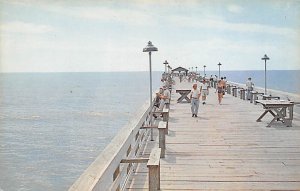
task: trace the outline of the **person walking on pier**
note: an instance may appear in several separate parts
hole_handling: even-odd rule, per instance
[[[191,107],[192,117],[197,117],[199,105],[199,100],[201,93],[201,89],[200,91],[197,87],[197,85],[195,82],[193,85],[193,89],[191,91],[190,95],[191,103]]]
[[[216,88],[218,95],[218,101],[221,106],[221,104],[223,96],[223,91],[224,91],[223,87],[224,83],[223,85],[222,80],[219,80],[217,84],[217,90]]]
[[[246,83],[247,89],[247,100],[250,100],[250,92],[254,90],[253,89],[254,83],[252,82],[250,77],[249,77]]]
[[[202,98],[202,103],[203,105],[207,103],[205,102],[206,100],[206,96],[207,96],[209,92],[208,90],[209,86],[205,78],[203,78],[203,80],[200,86]]]
[[[222,95],[222,99],[224,94],[225,95],[226,82],[222,76],[221,78],[221,83],[223,90]]]

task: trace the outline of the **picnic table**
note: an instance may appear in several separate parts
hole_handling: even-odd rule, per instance
[[[189,103],[191,102],[190,97],[189,99],[187,95],[192,91],[189,89],[190,90],[184,89],[180,90],[176,90],[176,93],[178,93],[182,96],[177,99],[177,103],[181,103],[184,99]]]
[[[294,102],[283,100],[258,100],[255,102],[262,104],[265,110],[261,116],[255,121],[260,122],[261,122],[261,120],[269,111],[273,117],[273,118],[269,124],[266,126],[269,127],[276,121],[280,121],[288,127],[292,127],[293,113]],[[287,115],[287,108],[289,112],[288,118]]]

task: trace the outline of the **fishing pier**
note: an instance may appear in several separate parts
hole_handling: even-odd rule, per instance
[[[245,87],[240,84],[228,82],[221,106],[219,105],[215,91],[216,83],[212,82],[205,106],[200,103],[198,117],[192,117],[190,104],[180,96],[187,96],[182,90],[188,90],[192,88],[192,82],[182,81],[175,77],[175,83],[172,87],[170,109],[165,108],[161,111],[156,111],[146,103],[137,113],[136,118],[123,128],[110,144],[69,189],[71,191],[112,190],[300,190],[300,115],[295,110],[298,106],[291,101],[282,99],[282,95],[260,97],[261,90],[251,91],[251,100],[245,99]],[[154,133],[152,142],[150,139],[150,128]],[[163,116],[154,119],[153,113]]]

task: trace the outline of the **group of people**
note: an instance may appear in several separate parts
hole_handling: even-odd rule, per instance
[[[199,103],[200,97],[202,97],[202,104],[205,105],[206,103],[206,98],[209,93],[209,88],[210,88],[209,84],[210,84],[204,77],[201,84],[199,88],[197,87],[197,83],[194,83],[190,94],[191,104],[192,117],[197,117],[198,113]],[[226,80],[222,76],[220,80],[218,80],[217,85],[216,91],[218,94],[218,100],[219,104],[221,104],[224,93],[225,95]]]
[[[206,103],[206,98],[209,94],[210,83],[211,79],[208,82],[204,77],[200,84],[199,89],[197,83],[193,83],[192,89],[190,95],[191,103],[191,107],[192,117],[197,117],[199,108],[200,98],[200,96],[202,100],[202,104],[205,105]],[[154,105],[159,109],[157,110],[162,110],[166,104],[166,108],[169,108],[170,103],[171,93],[169,89],[169,85],[166,78],[162,78],[161,83],[162,81],[162,86],[159,91],[159,92],[156,93],[156,97]],[[227,82],[225,77],[221,77],[221,79],[217,81],[216,90],[216,92],[218,96],[218,103],[221,105],[224,94],[225,96],[225,92],[226,84]],[[250,93],[253,89],[254,84],[251,80],[249,77],[246,83],[247,89],[247,99],[250,99],[249,94],[250,96]]]
[[[197,83],[193,83],[193,87],[190,94],[191,104],[192,117],[197,117],[198,113],[199,103],[200,97],[202,94],[202,103],[203,105],[206,104],[206,96],[207,96],[209,92],[208,90],[210,86],[209,85],[209,81],[208,84],[204,77],[199,89],[198,90]],[[216,92],[218,96],[218,103],[221,105],[223,97],[225,94],[226,83],[227,83],[226,77],[221,77],[221,79],[217,81]],[[250,92],[253,90],[254,84],[251,80],[251,78],[249,77],[246,83],[247,91],[247,98],[249,101],[250,97]],[[211,75],[210,82],[214,81]]]
[[[169,108],[170,104],[171,93],[169,89],[169,85],[167,81],[167,80],[162,78],[161,83],[162,81],[162,86],[156,94],[156,96],[155,100],[154,105],[158,110],[162,110],[165,105],[166,105],[166,108]],[[158,116],[154,115],[155,118]]]

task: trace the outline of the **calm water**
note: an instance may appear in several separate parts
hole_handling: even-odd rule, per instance
[[[269,70],[271,71],[267,71],[267,88],[283,91],[287,92],[300,94],[300,70]],[[254,71],[221,71],[220,74],[222,76],[226,76],[227,80],[244,84],[246,83],[248,77],[251,77],[256,87],[264,87],[264,71],[252,70]],[[206,76],[214,75],[218,75],[218,71],[208,71]]]
[[[138,73],[58,73],[28,74],[0,74],[0,81],[0,190],[8,191],[15,190],[52,190],[66,190],[80,175],[104,148],[116,134],[120,128],[126,124],[132,118],[136,108],[140,107],[149,97],[149,80],[147,71]],[[153,73],[153,89],[159,88],[160,72]]]
[[[31,74],[0,74],[0,190],[8,191],[15,190],[38,190],[58,190],[67,190],[70,186],[99,154],[115,135],[133,116],[135,112],[149,97],[149,83],[148,72],[130,72],[126,73],[53,73]],[[268,71],[268,87],[289,92],[299,92],[299,88],[295,87],[295,81],[299,79],[300,71]],[[244,83],[248,76],[252,77],[255,84],[263,87],[264,71],[227,71],[220,74],[229,80]],[[153,87],[154,91],[160,84],[160,72],[153,72]]]

